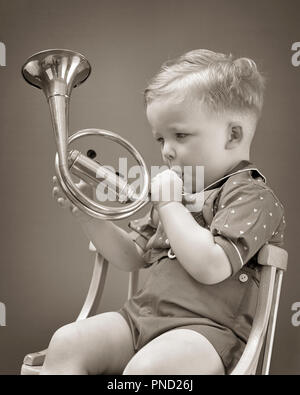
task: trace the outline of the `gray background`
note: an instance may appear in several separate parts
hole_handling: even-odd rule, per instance
[[[0,0],[0,40],[7,46],[7,66],[0,68],[0,108],[1,236],[0,301],[7,305],[7,327],[0,327],[0,374],[18,374],[24,354],[45,348],[56,328],[74,320],[82,305],[88,286],[93,264],[93,256],[88,250],[88,241],[69,213],[58,208],[51,197],[55,147],[48,108],[42,93],[26,84],[19,71],[26,58],[37,51],[56,47],[72,49],[84,53],[94,68],[92,74],[85,84],[73,92],[70,119],[70,131],[91,127],[100,127],[118,132],[134,144],[143,155],[148,165],[161,163],[158,147],[152,140],[143,109],[142,92],[147,82],[158,69],[162,62],[192,49],[203,48],[254,58],[268,79],[264,113],[253,144],[252,159],[262,171],[286,208],[287,226],[285,246],[289,253],[289,269],[284,279],[271,370],[273,374],[296,374],[300,372],[300,327],[291,326],[292,304],[300,300],[298,254],[298,163],[299,147],[298,130],[300,122],[299,109],[299,83],[300,69],[291,65],[291,44],[299,40],[299,1],[251,0],[150,0],[59,0],[46,1],[28,0]],[[99,312],[117,310],[125,299],[128,274],[111,267]],[[113,145],[96,141],[95,145],[104,164],[116,160],[120,153]],[[127,220],[120,223],[126,227]]]

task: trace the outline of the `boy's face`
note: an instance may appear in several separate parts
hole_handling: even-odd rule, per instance
[[[226,170],[226,160],[228,153],[225,148],[228,128],[228,123],[225,117],[208,112],[206,106],[199,102],[188,103],[187,101],[179,103],[170,98],[166,99],[157,99],[148,105],[147,110],[147,117],[152,129],[153,136],[159,142],[163,159],[167,164],[180,166],[183,171],[185,166],[192,166],[192,172],[193,176],[192,185],[193,192],[196,192],[196,166],[204,166],[204,186],[207,186],[222,176],[222,170]]]

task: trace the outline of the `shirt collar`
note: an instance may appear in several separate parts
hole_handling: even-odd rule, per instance
[[[251,171],[252,178],[256,178],[260,177],[262,178],[264,183],[266,183],[266,179],[265,177],[257,168],[253,163],[246,160],[242,160],[224,176],[221,178],[217,180],[205,188],[204,190],[207,190],[215,188],[220,186],[230,177],[235,174],[236,174],[247,171]]]

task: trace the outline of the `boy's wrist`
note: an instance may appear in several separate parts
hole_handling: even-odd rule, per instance
[[[168,208],[175,207],[179,205],[182,205],[182,202],[180,201],[175,201],[171,200],[173,201],[160,202],[156,205],[153,207],[155,207],[157,211],[161,211],[168,207]]]

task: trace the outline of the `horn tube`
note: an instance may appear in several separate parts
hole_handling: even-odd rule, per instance
[[[28,83],[43,90],[49,104],[52,123],[54,133],[57,147],[57,153],[55,162],[55,166],[58,179],[63,190],[72,203],[86,213],[96,218],[110,220],[117,220],[125,218],[133,214],[149,202],[149,176],[145,162],[139,152],[126,140],[117,134],[103,129],[86,129],[78,132],[69,137],[69,105],[72,89],[82,83],[89,77],[91,70],[91,66],[85,57],[80,53],[68,50],[60,49],[53,49],[40,52],[30,57],[25,63],[22,69],[23,76]],[[131,193],[130,198],[131,203],[122,207],[109,207],[101,205],[83,194],[77,187],[73,181],[69,170],[70,164],[68,146],[71,142],[89,135],[94,135],[101,136],[116,142],[128,150],[133,156],[140,166],[142,171],[143,185],[141,192],[138,196]],[[115,177],[115,183],[124,182]]]

